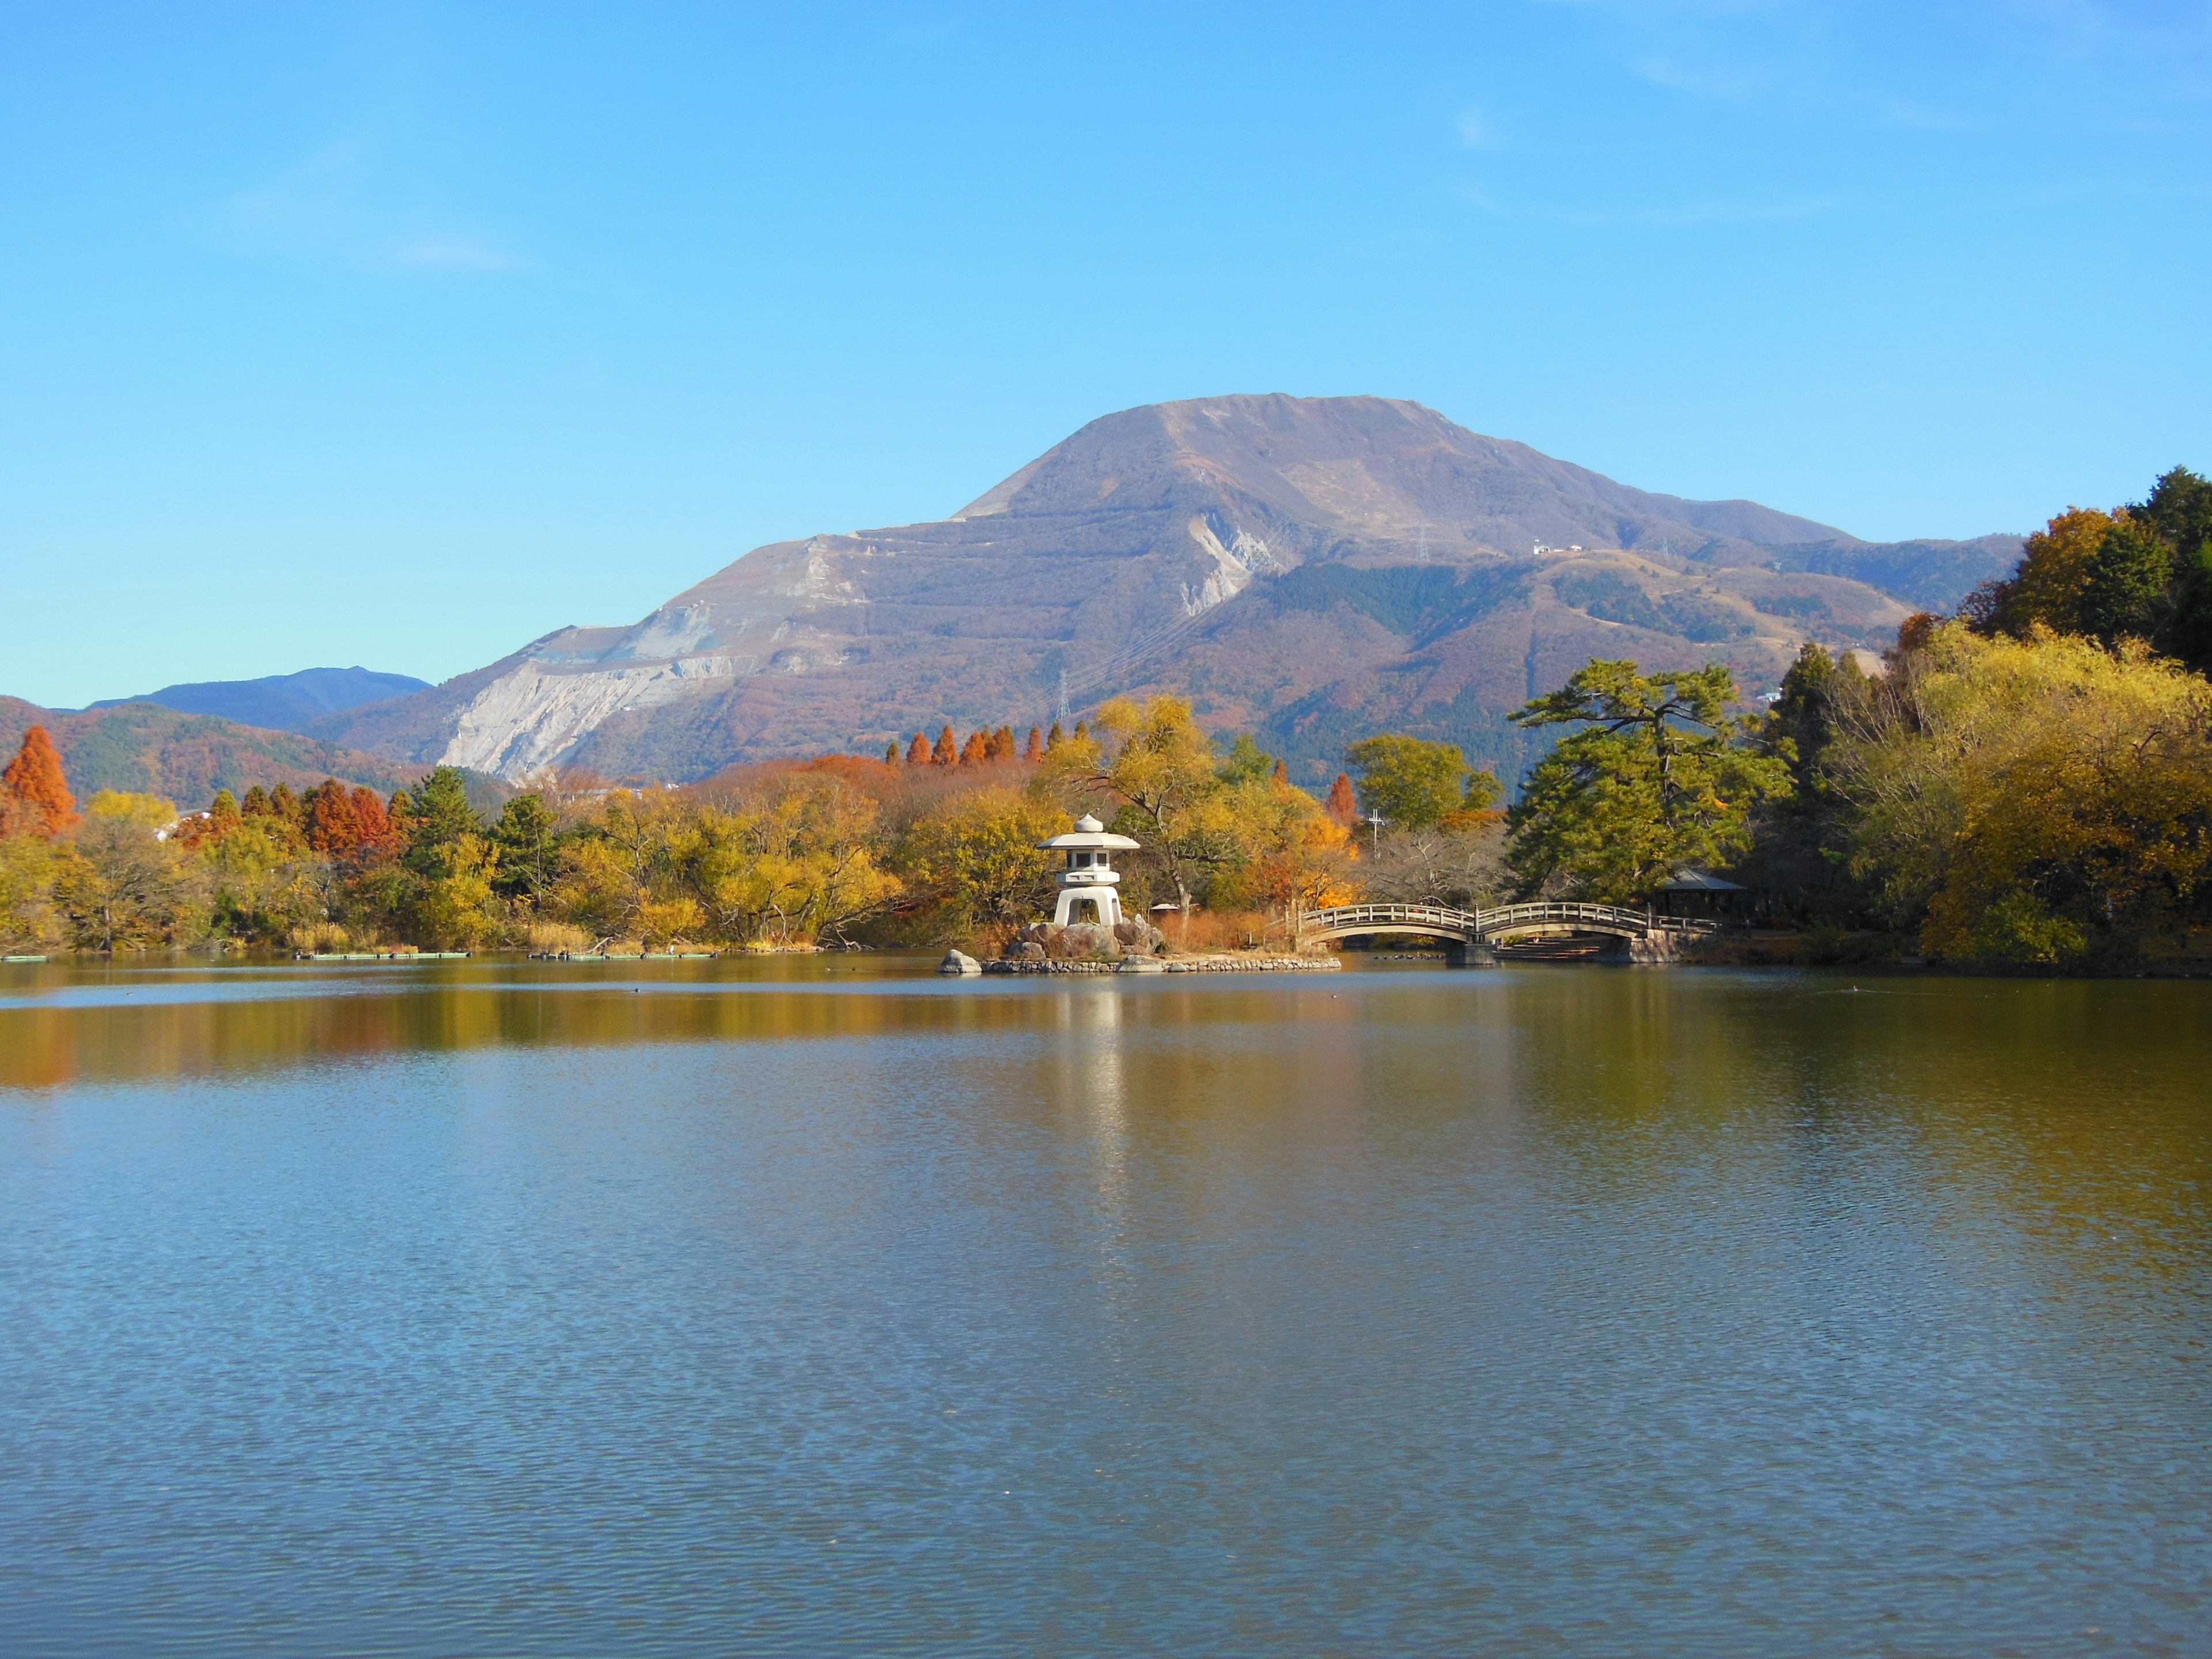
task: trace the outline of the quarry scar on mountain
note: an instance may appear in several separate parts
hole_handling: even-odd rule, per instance
[[[1596,653],[1633,657],[1650,668],[1726,661],[1752,689],[1773,683],[1803,638],[1844,647],[1875,643],[1912,609],[1948,602],[2018,556],[2019,538],[1880,544],[1748,501],[1699,501],[1640,491],[1515,443],[1471,433],[1420,404],[1383,399],[1237,396],[1146,406],[1097,420],[946,520],[757,548],[629,628],[566,628],[444,686],[331,717],[317,734],[403,763],[462,764],[518,781],[550,765],[584,765],[610,776],[681,781],[775,755],[873,749],[937,725],[1040,724],[1116,695],[1188,695],[1209,726],[1255,730],[1307,781],[1332,767],[1346,734],[1386,728],[1449,738],[1513,775],[1526,740],[1502,715]],[[1567,559],[1535,555],[1537,544],[1589,549]]]

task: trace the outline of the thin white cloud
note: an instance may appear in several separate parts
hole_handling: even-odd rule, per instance
[[[1747,67],[1724,67],[1711,64],[1688,64],[1672,55],[1648,54],[1636,58],[1632,66],[1638,76],[1651,85],[1712,100],[1738,102],[1757,96],[1771,84],[1771,76]]]

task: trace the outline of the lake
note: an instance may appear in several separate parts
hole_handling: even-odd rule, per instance
[[[837,957],[749,963],[359,964],[0,969],[0,1651],[40,1655],[2079,1654],[2212,1651],[2211,985],[1552,967],[1465,970],[1374,964],[1330,975],[939,981],[912,959]]]

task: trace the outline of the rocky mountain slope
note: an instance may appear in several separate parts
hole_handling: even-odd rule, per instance
[[[72,790],[81,803],[101,789],[157,794],[189,807],[203,806],[219,787],[240,794],[252,785],[290,784],[296,792],[318,785],[329,776],[387,793],[420,771],[301,734],[257,729],[213,716],[188,714],[144,702],[81,711],[51,711],[17,699],[0,696],[0,748],[12,757],[29,726],[42,723],[54,737]]]
[[[318,722],[318,734],[415,765],[441,760],[517,780],[548,765],[580,765],[615,776],[693,779],[737,760],[826,750],[867,750],[937,726],[1042,722],[1122,693],[1188,692],[1210,725],[1258,729],[1313,778],[1332,767],[1346,735],[1383,726],[1449,737],[1513,773],[1522,750],[1502,714],[1599,653],[1666,665],[1727,660],[1752,690],[1772,684],[1804,637],[1850,645],[1880,641],[1912,607],[1944,604],[2018,556],[2018,538],[1881,545],[1748,501],[1698,501],[1635,489],[1516,443],[1476,434],[1412,402],[1270,396],[1209,398],[1134,409],[1097,420],[945,520],[773,544],[748,554],[629,628],[566,628],[435,689]]]
[[[290,674],[249,680],[179,684],[134,697],[106,700],[89,705],[92,709],[111,708],[130,702],[149,702],[186,714],[208,714],[263,729],[303,732],[331,715],[373,702],[390,700],[428,689],[428,683],[409,676],[355,668],[313,668]]]

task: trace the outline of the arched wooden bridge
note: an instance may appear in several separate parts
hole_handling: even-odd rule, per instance
[[[1719,931],[1721,924],[1710,919],[1669,917],[1650,910],[1582,902],[1540,901],[1469,910],[1418,904],[1375,903],[1341,906],[1301,913],[1297,919],[1297,936],[1303,942],[1388,933],[1421,935],[1444,939],[1455,957],[1468,950],[1483,950],[1508,939],[1599,934],[1618,942],[1607,953],[1620,960],[1669,960],[1681,941]]]

